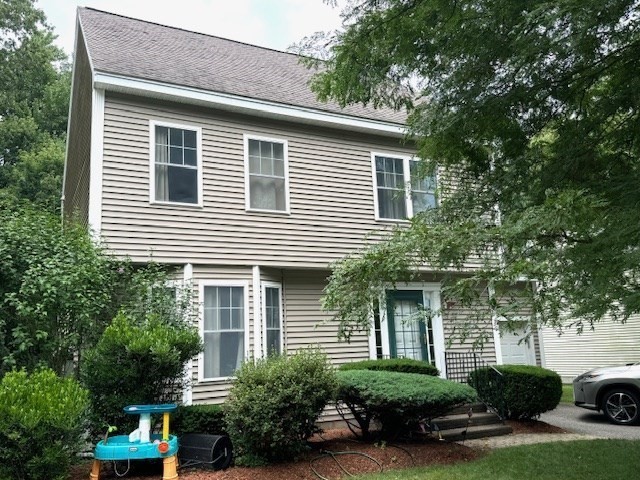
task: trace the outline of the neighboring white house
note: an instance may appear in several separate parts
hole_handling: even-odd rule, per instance
[[[625,324],[608,320],[604,320],[596,324],[594,330],[586,328],[579,336],[574,329],[568,329],[560,336],[556,330],[548,328],[541,329],[542,345],[542,365],[559,373],[562,377],[564,382],[570,382],[574,377],[591,369],[599,367],[640,362],[640,316],[636,315],[631,317]]]
[[[185,280],[191,283],[201,309],[198,324],[206,349],[191,365],[192,387],[186,402],[223,402],[234,372],[244,358],[264,356],[270,350],[290,352],[310,344],[320,344],[335,364],[382,356],[401,356],[430,360],[446,375],[445,348],[457,321],[473,313],[454,308],[430,323],[402,322],[422,305],[440,308],[440,273],[424,265],[422,280],[388,292],[388,300],[370,337],[355,334],[350,343],[338,342],[336,324],[322,323],[331,316],[319,307],[330,264],[406,220],[414,213],[435,204],[434,181],[412,182],[414,147],[403,141],[405,115],[401,112],[319,102],[307,86],[312,74],[295,55],[80,7],[78,16],[64,190],[64,216],[75,216],[99,235],[114,254],[142,264],[152,260],[175,266]],[[519,338],[509,334],[500,341],[495,320],[490,318],[462,344],[454,343],[448,350],[467,353],[478,334],[490,337],[481,355],[489,363],[515,362],[540,363],[534,336],[530,345],[516,343]]]

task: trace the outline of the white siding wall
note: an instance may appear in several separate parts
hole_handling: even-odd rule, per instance
[[[595,330],[585,330],[581,335],[577,335],[574,330],[568,330],[559,336],[555,330],[547,328],[541,330],[543,345],[543,366],[553,370],[560,374],[565,382],[570,382],[574,377],[591,369],[599,367],[636,362],[640,362],[640,316],[634,316],[625,324],[615,323],[610,320],[604,320],[595,325]]]

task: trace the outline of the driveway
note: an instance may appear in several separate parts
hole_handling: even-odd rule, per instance
[[[611,424],[607,421],[602,413],[583,409],[572,405],[560,404],[555,410],[542,414],[540,420],[552,425],[557,426],[571,432],[590,435],[605,438],[635,440],[640,440],[640,426],[620,426]]]

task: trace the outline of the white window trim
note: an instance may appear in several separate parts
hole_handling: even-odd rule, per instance
[[[382,222],[398,222],[405,223],[414,216],[412,199],[411,194],[411,189],[410,162],[415,161],[417,162],[421,160],[415,157],[416,156],[387,152],[371,152],[372,177],[374,190],[374,204],[375,220]],[[379,209],[378,188],[376,170],[376,157],[383,157],[394,158],[403,160],[404,191],[405,204],[407,219],[384,218],[379,216]],[[436,173],[436,188],[438,184],[438,177]]]
[[[244,320],[244,361],[248,360],[250,356],[250,349],[249,345],[250,339],[250,325],[249,318],[250,314],[249,305],[249,281],[225,280],[204,280],[199,282],[199,311],[198,326],[200,337],[204,342],[204,293],[205,287],[243,287],[245,317]],[[198,355],[198,382],[222,382],[231,380],[236,377],[204,377],[204,351]]]
[[[279,326],[280,334],[280,354],[284,353],[284,325],[282,292],[283,294],[282,284],[277,282],[263,281],[261,284],[262,306],[261,308],[262,312],[262,333],[263,343],[265,346],[263,356],[267,357],[267,338],[266,305],[266,288],[278,288],[279,290],[278,300],[279,304],[279,318],[280,322]]]
[[[149,172],[149,203],[155,205],[177,206],[181,207],[198,208],[202,208],[203,204],[203,173],[202,150],[202,128],[197,126],[191,125],[168,122],[160,120],[149,120],[149,159],[150,163]],[[164,201],[159,201],[155,199],[155,139],[157,126],[187,130],[196,131],[197,150],[196,154],[197,162],[197,187],[198,203],[191,203]]]
[[[432,318],[432,328],[435,356],[434,360],[436,366],[440,372],[440,378],[446,378],[445,346],[443,320],[441,312],[441,284],[434,282],[411,282],[394,286],[390,285],[384,290],[405,291],[409,290],[416,291],[421,291],[424,298],[430,299],[430,309],[436,313]],[[382,352],[383,356],[390,356],[390,343],[388,326],[387,322],[386,299],[382,299],[379,306],[380,326],[382,345]],[[376,353],[376,341],[374,328],[371,328],[369,334],[369,352],[371,360],[377,358]],[[373,318],[370,324],[373,325]]]
[[[243,134],[244,154],[245,186],[245,207],[246,211],[251,212],[266,213],[280,215],[290,215],[289,167],[288,154],[288,141],[284,139],[263,136],[251,134]],[[285,192],[285,210],[275,210],[251,208],[250,203],[250,183],[249,160],[249,140],[256,140],[283,144],[284,168]]]

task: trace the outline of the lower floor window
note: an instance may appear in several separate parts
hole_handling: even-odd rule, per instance
[[[245,316],[244,287],[226,286],[204,286],[204,319],[203,338],[204,342],[203,367],[203,378],[216,378],[233,376],[235,372],[240,366],[244,358]]]

